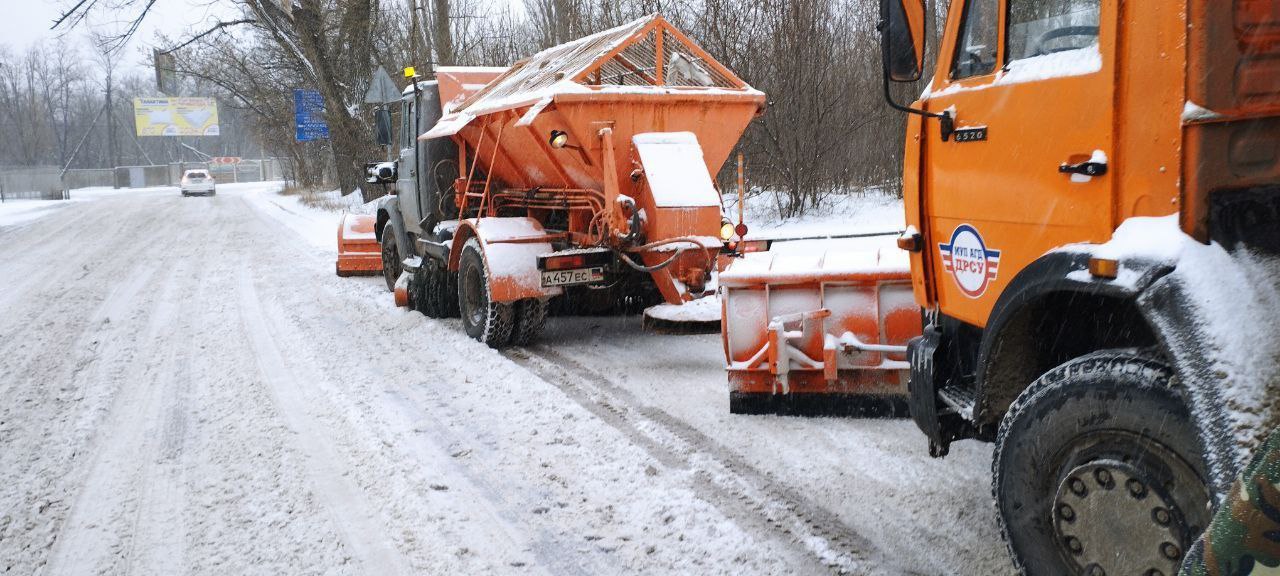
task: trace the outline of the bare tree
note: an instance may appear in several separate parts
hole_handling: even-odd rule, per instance
[[[432,0],[432,42],[436,57],[436,63],[440,65],[452,65],[456,63],[451,24],[452,20],[449,0]]]

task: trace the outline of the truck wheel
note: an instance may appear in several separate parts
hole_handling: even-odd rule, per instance
[[[388,226],[383,232],[381,246],[381,253],[383,274],[388,290],[394,292],[396,282],[401,274],[402,260],[396,244],[396,235],[393,229]]]
[[[455,276],[447,271],[445,263],[424,258],[424,264],[415,275],[410,288],[414,307],[425,315],[432,318],[447,318],[457,313],[457,284]]]
[[[993,489],[1004,539],[1016,565],[1028,575],[1176,575],[1182,556],[1209,521],[1207,478],[1202,446],[1187,406],[1168,367],[1136,350],[1106,350],[1074,359],[1044,374],[1019,396],[1002,420],[997,437],[993,465]]]
[[[544,327],[548,309],[548,301],[536,298],[527,298],[516,303],[514,323],[511,340],[512,345],[521,346],[527,345],[537,338]]]
[[[475,239],[470,239],[464,246],[459,265],[458,280],[458,293],[459,305],[463,327],[469,336],[493,348],[501,348],[509,343],[513,325],[513,307],[509,304],[493,302],[490,297],[488,282],[489,275],[479,244]]]

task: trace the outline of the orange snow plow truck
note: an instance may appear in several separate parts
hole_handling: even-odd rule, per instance
[[[657,14],[546,50],[502,70],[442,69],[435,81],[415,82],[401,103],[402,134],[422,134],[414,140],[404,139],[400,161],[369,165],[369,182],[396,183],[398,192],[378,206],[375,230],[381,244],[384,274],[399,303],[434,317],[460,315],[464,329],[472,337],[494,347],[530,342],[542,327],[550,298],[560,297],[582,306],[606,296],[679,305],[713,294],[717,258],[735,232],[725,217],[713,179],[751,120],[764,110],[765,94],[751,88]]]
[[[908,114],[903,179],[907,228],[897,243],[909,253],[913,295],[922,312],[922,335],[910,341],[907,356],[912,419],[927,436],[933,456],[963,438],[995,443],[992,488],[1002,533],[1016,565],[1028,575],[1171,575],[1221,502],[1250,449],[1277,423],[1275,399],[1280,398],[1280,0],[953,0],[937,56],[937,67],[921,97],[910,105],[892,104],[889,81],[914,82],[922,75],[926,14],[923,0],[881,0],[884,93],[894,107]]]

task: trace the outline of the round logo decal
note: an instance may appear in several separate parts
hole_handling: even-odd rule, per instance
[[[951,274],[963,294],[970,298],[979,298],[984,294],[989,286],[997,277],[1001,251],[988,249],[976,228],[968,224],[962,224],[955,229],[949,244],[939,244],[944,271]]]

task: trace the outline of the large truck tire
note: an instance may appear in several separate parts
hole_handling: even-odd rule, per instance
[[[510,341],[514,320],[514,310],[511,304],[493,302],[490,297],[488,283],[489,273],[478,241],[473,238],[465,243],[460,259],[458,275],[458,296],[460,313],[464,329],[469,336],[493,348],[505,347]]]
[[[424,263],[415,275],[410,287],[413,307],[431,318],[442,318],[455,317],[458,313],[457,290],[457,275],[449,272],[445,263],[425,258]]]
[[[396,244],[396,232],[388,225],[383,232],[381,242],[381,255],[383,276],[389,291],[394,292],[396,283],[402,271],[402,263],[403,259]]]
[[[1077,574],[1104,575],[1174,576],[1185,552],[1210,520],[1206,465],[1199,436],[1171,369],[1144,352],[1136,350],[1106,350],[1073,359],[1041,376],[1015,400],[999,426],[993,463],[993,489],[1003,536],[1016,565],[1028,576]]]
[[[513,329],[511,339],[511,344],[517,346],[525,346],[534,341],[542,332],[548,313],[548,301],[536,298],[527,298],[516,303]]]

